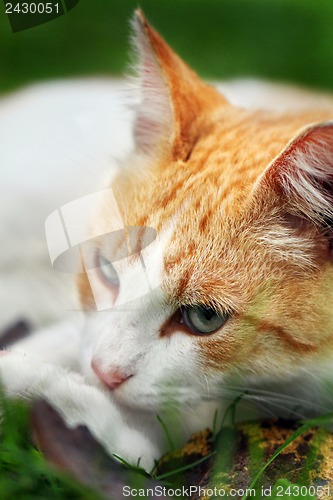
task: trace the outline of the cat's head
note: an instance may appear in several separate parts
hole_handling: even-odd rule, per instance
[[[89,274],[80,276],[80,293],[83,305],[87,310],[100,298],[106,297],[113,306],[110,310],[89,311],[83,351],[83,365],[89,377],[107,386],[119,400],[131,406],[156,408],[158,404],[171,398],[186,403],[217,394],[229,374],[244,377],[277,377],[291,374],[300,367],[309,367],[333,348],[333,296],[330,236],[332,217],[333,148],[333,125],[321,115],[280,116],[272,113],[239,109],[231,105],[212,87],[204,83],[170,48],[138,12],[135,17],[135,42],[140,58],[140,101],[137,106],[134,128],[136,151],[121,168],[111,187],[126,228],[143,228],[114,242],[108,238],[94,249],[98,264]],[[132,238],[133,255],[121,261],[114,255],[127,241]],[[95,224],[102,224],[110,218],[111,209],[105,203]],[[157,238],[145,248],[144,240],[151,228],[157,232]]]

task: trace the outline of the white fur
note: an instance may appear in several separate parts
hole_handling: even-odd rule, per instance
[[[50,402],[66,420],[67,424],[72,427],[82,424],[88,426],[94,437],[104,445],[111,455],[115,453],[136,464],[139,456],[143,465],[148,471],[154,466],[153,458],[158,456],[159,452],[152,440],[145,436],[143,429],[136,429],[129,425],[115,403],[112,403],[103,391],[90,386],[84,382],[83,377],[51,364],[40,363],[32,356],[10,353],[2,357],[0,365],[1,378],[7,393],[9,397],[18,397],[29,400],[43,398]]]
[[[78,308],[73,275],[56,273],[51,269],[44,230],[45,220],[54,210],[67,203],[106,187],[117,163],[115,159],[123,157],[132,147],[132,142],[130,126],[132,115],[122,104],[124,100],[124,81],[87,79],[62,82],[51,82],[30,87],[0,99],[0,184],[1,188],[0,207],[0,238],[1,242],[0,263],[0,325],[2,329],[22,316],[36,326],[48,325],[53,321],[64,318],[72,310]]]

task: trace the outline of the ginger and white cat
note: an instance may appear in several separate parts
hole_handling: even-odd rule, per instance
[[[135,151],[121,167],[111,185],[125,228],[142,228],[113,243],[111,237],[95,239],[91,242],[95,263],[77,279],[84,316],[31,337],[0,357],[0,373],[7,395],[29,399],[46,398],[60,411],[70,425],[85,424],[109,452],[151,470],[155,461],[166,449],[164,434],[156,415],[162,416],[180,442],[196,430],[212,425],[217,406],[221,415],[237,395],[244,393],[239,418],[268,414],[302,416],[324,413],[332,409],[330,384],[333,367],[333,272],[331,248],[333,189],[333,108],[288,114],[248,110],[233,106],[213,88],[200,80],[149,25],[139,10],[135,18],[135,41],[141,60],[141,100],[138,104],[134,129]],[[103,227],[111,217],[108,203],[100,207],[98,219],[89,223]],[[129,258],[118,259],[128,239],[135,250]],[[158,236],[146,249],[142,260],[147,234],[152,228]],[[111,304],[108,309],[96,307],[99,302]],[[150,286],[144,288],[142,268]]]

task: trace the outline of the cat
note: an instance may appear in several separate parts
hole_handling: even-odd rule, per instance
[[[140,95],[133,132],[136,149],[121,166],[112,183],[112,193],[99,208],[98,216],[89,225],[99,227],[99,234],[106,233],[115,203],[127,232],[125,238],[91,238],[89,250],[95,263],[78,276],[78,289],[84,315],[78,313],[75,321],[58,324],[17,344],[0,355],[0,373],[5,392],[10,397],[31,400],[41,397],[49,401],[62,415],[69,426],[85,424],[111,455],[116,455],[149,471],[167,447],[162,422],[171,428],[173,437],[180,444],[193,432],[212,425],[216,412],[222,418],[231,402],[240,394],[239,419],[269,414],[303,416],[322,414],[332,409],[330,389],[333,351],[332,221],[333,191],[333,108],[280,114],[269,111],[244,109],[233,106],[213,87],[203,82],[173,51],[138,10],[133,21],[135,45],[140,57]],[[134,253],[124,258],[129,240]]]

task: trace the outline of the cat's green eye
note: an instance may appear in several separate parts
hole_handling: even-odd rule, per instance
[[[117,273],[114,267],[111,262],[98,251],[96,255],[96,267],[98,268],[99,272],[104,280],[105,281],[106,281],[108,285],[115,287],[119,287],[119,278]]]
[[[192,306],[188,307],[181,307],[182,318],[185,325],[192,330],[193,333],[200,334],[207,334],[212,333],[220,328],[228,319],[228,314],[222,315],[218,314],[214,309],[208,307],[198,306]]]

